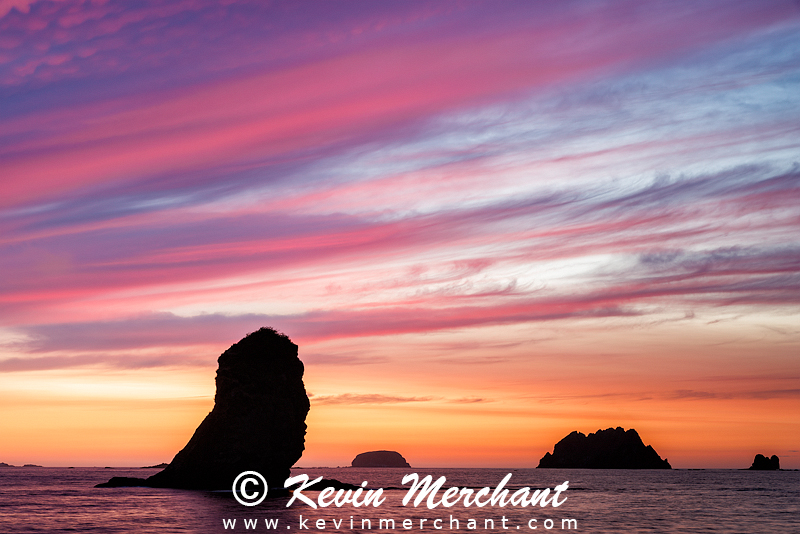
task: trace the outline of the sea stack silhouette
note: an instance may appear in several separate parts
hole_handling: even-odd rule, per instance
[[[578,468],[601,469],[672,469],[666,458],[662,460],[652,446],[645,446],[635,429],[624,430],[621,426],[595,432],[588,435],[574,431],[557,443],[554,447],[553,454],[548,452],[541,458],[538,468]]]
[[[261,328],[234,344],[219,357],[214,408],[205,418],[187,444],[164,470],[146,479],[116,477],[97,487],[138,486],[209,490],[230,489],[236,476],[243,471],[257,471],[265,477],[270,487],[283,487],[284,482],[290,475],[290,469],[304,452],[305,421],[310,405],[302,380],[304,367],[298,356],[298,348],[287,336],[269,328]]]
[[[775,455],[768,458],[764,455],[760,454],[756,454],[754,460],[752,464],[749,468],[749,470],[780,470],[779,456]]]
[[[401,454],[395,451],[380,450],[361,453],[354,458],[351,464],[352,467],[397,467],[410,468],[409,464]]]

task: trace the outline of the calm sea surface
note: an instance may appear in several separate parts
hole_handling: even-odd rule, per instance
[[[525,532],[562,531],[562,519],[576,519],[572,531],[599,533],[624,532],[701,533],[800,533],[800,471],[756,472],[733,470],[694,470],[650,471],[498,469],[378,469],[334,468],[293,470],[293,474],[307,473],[312,479],[320,475],[357,484],[365,480],[370,488],[400,488],[384,490],[385,502],[379,507],[331,507],[314,509],[297,501],[287,509],[287,498],[268,499],[256,507],[244,507],[234,500],[231,493],[135,488],[97,489],[92,486],[115,476],[148,476],[157,470],[85,468],[1,468],[0,473],[0,533],[32,532],[159,533],[284,532],[301,531],[324,531],[437,532],[436,525],[449,532],[498,532],[503,530]],[[512,490],[526,486],[544,490],[568,480],[567,500],[559,507],[464,507],[461,502],[450,508],[401,505],[407,490],[400,481],[409,472],[448,478],[444,489],[454,486],[478,488],[496,486],[509,472],[513,475],[507,487]],[[225,528],[224,520],[235,520],[235,528]]]

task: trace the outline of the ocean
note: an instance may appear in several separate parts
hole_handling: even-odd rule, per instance
[[[305,473],[312,479],[318,476],[359,484],[366,480],[370,489],[384,488],[385,502],[378,507],[333,506],[315,509],[298,501],[286,508],[288,497],[269,498],[255,507],[242,506],[231,493],[141,488],[98,489],[93,486],[114,476],[146,477],[158,470],[122,468],[1,468],[0,473],[0,533],[34,532],[47,533],[188,533],[325,531],[388,532],[533,532],[570,530],[590,533],[645,532],[666,533],[800,533],[800,471],[687,470],[475,469],[401,469],[323,468],[293,469],[293,475]],[[569,489],[560,495],[567,498],[559,507],[463,506],[462,501],[451,507],[403,506],[402,501],[408,490],[401,482],[404,475],[411,473],[447,477],[442,492],[449,487],[493,488],[509,473],[513,474],[506,487],[513,491],[526,486],[536,489],[552,488],[568,480]],[[307,492],[315,500],[319,492]]]

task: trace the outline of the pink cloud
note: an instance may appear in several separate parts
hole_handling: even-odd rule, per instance
[[[39,0],[0,0],[0,18],[4,17],[7,14],[13,9],[16,9],[18,12],[26,14],[30,12],[30,5],[34,3]]]
[[[81,188],[111,181],[128,181],[170,173],[192,173],[204,168],[232,168],[249,161],[288,157],[306,151],[381,135],[405,121],[415,120],[458,108],[523,94],[544,86],[596,76],[602,69],[622,68],[632,61],[657,58],[749,25],[767,24],[781,20],[782,10],[739,6],[739,10],[714,11],[714,32],[707,32],[709,12],[694,13],[692,18],[681,19],[681,11],[665,15],[682,23],[669,25],[652,17],[621,28],[610,20],[602,33],[597,19],[560,17],[553,27],[515,21],[500,31],[491,29],[466,36],[447,32],[410,41],[387,38],[371,47],[244,76],[230,76],[190,88],[148,94],[145,99],[113,100],[76,108],[60,118],[52,115],[26,116],[0,127],[0,136],[17,136],[24,139],[6,147],[0,174],[8,177],[2,202],[8,206]],[[48,54],[18,68],[30,73],[40,65],[61,66],[72,56],[62,52]],[[163,5],[151,14],[127,13],[109,23],[115,26],[104,31],[118,33],[128,19],[172,16]],[[592,51],[588,53],[571,36],[592,34]]]
[[[405,296],[401,306],[437,306],[441,284],[467,279],[499,263],[522,266],[530,262],[579,259],[588,254],[640,255],[640,263],[630,270],[611,269],[593,275],[593,283],[613,287],[617,297],[608,306],[672,296],[693,297],[699,303],[763,302],[790,303],[799,298],[781,278],[799,273],[795,246],[761,246],[756,237],[765,231],[790,234],[794,222],[791,199],[798,199],[798,179],[794,174],[779,175],[753,182],[730,183],[735,173],[722,173],[617,193],[616,197],[576,191],[386,220],[352,216],[325,216],[251,213],[193,217],[171,221],[160,213],[133,217],[126,226],[116,220],[65,233],[64,229],[31,240],[5,243],[4,270],[6,277],[0,285],[0,313],[23,324],[44,311],[71,310],[76,302],[100,298],[97,306],[80,305],[87,319],[115,301],[146,307],[160,294],[176,297],[181,293],[224,299],[229,288],[214,290],[170,290],[170,285],[204,282],[243,275],[256,275],[260,279],[291,280],[290,272],[301,268],[317,281],[310,284],[323,290],[329,266],[355,273],[369,265],[384,269],[401,260],[423,256],[431,250],[446,251],[455,268],[433,279],[418,275],[406,276],[379,289],[422,287],[414,301]],[[466,293],[446,287],[450,299],[512,298],[528,291],[507,281]],[[110,297],[115,292],[149,288],[161,288],[149,297]],[[739,247],[708,246],[732,231],[744,242]],[[487,256],[484,248],[503,242],[503,251]],[[593,284],[580,291],[585,299],[593,298]],[[749,218],[771,209],[771,218]],[[704,252],[683,252],[699,245]],[[326,307],[322,293],[318,306]]]
[[[667,254],[642,258],[640,267],[617,276],[625,281],[577,294],[566,294],[517,291],[494,294],[432,294],[418,302],[413,299],[352,309],[335,309],[312,311],[291,315],[252,314],[237,316],[210,314],[191,317],[180,317],[165,313],[123,318],[116,320],[33,325],[20,328],[31,340],[17,345],[18,349],[36,352],[125,350],[147,347],[224,343],[239,332],[269,325],[289,333],[296,341],[306,343],[332,339],[455,330],[473,327],[606,317],[629,317],[648,313],[641,305],[657,305],[665,299],[682,302],[684,306],[719,306],[729,304],[754,303],[795,306],[800,300],[796,274],[799,270],[796,251],[790,250],[759,255],[737,250],[724,250],[709,254]]]

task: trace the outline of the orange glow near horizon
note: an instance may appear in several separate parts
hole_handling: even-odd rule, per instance
[[[792,377],[785,379],[785,391],[764,389],[776,385],[774,377],[758,377],[758,367],[766,360],[791,363],[798,346],[785,346],[754,361],[747,347],[722,347],[711,335],[703,362],[687,353],[685,360],[671,358],[666,366],[657,364],[669,353],[678,353],[699,345],[691,325],[682,326],[683,336],[676,341],[669,322],[661,326],[663,344],[646,348],[630,335],[616,347],[611,339],[603,344],[603,354],[588,354],[577,330],[568,346],[552,338],[526,344],[525,329],[492,328],[475,331],[474,347],[461,350],[462,365],[453,366],[451,343],[466,341],[462,332],[439,333],[426,340],[404,336],[318,343],[300,347],[301,359],[307,355],[305,381],[312,405],[307,421],[306,449],[298,466],[345,466],[361,451],[385,449],[400,451],[414,467],[533,467],[554,444],[574,429],[586,433],[609,427],[633,428],[676,468],[745,468],[757,452],[779,455],[784,468],[796,468],[800,457],[792,450],[800,434],[800,423],[787,424],[784,416],[800,409],[800,402],[790,394]],[[92,379],[81,370],[16,375],[28,383],[28,392],[18,390],[5,374],[0,446],[7,464],[139,466],[167,462],[186,442],[213,405],[213,356],[208,357],[209,365],[192,370],[98,371]],[[346,365],[313,361],[321,354],[355,353],[370,350],[374,360]],[[581,329],[590,341],[615,336],[610,332],[593,333],[586,322]],[[714,361],[715,350],[729,365],[723,370]],[[732,328],[743,333],[747,324],[740,322]],[[31,393],[32,378],[42,393]],[[641,336],[654,340],[652,329]],[[507,347],[498,342],[505,335]]]

